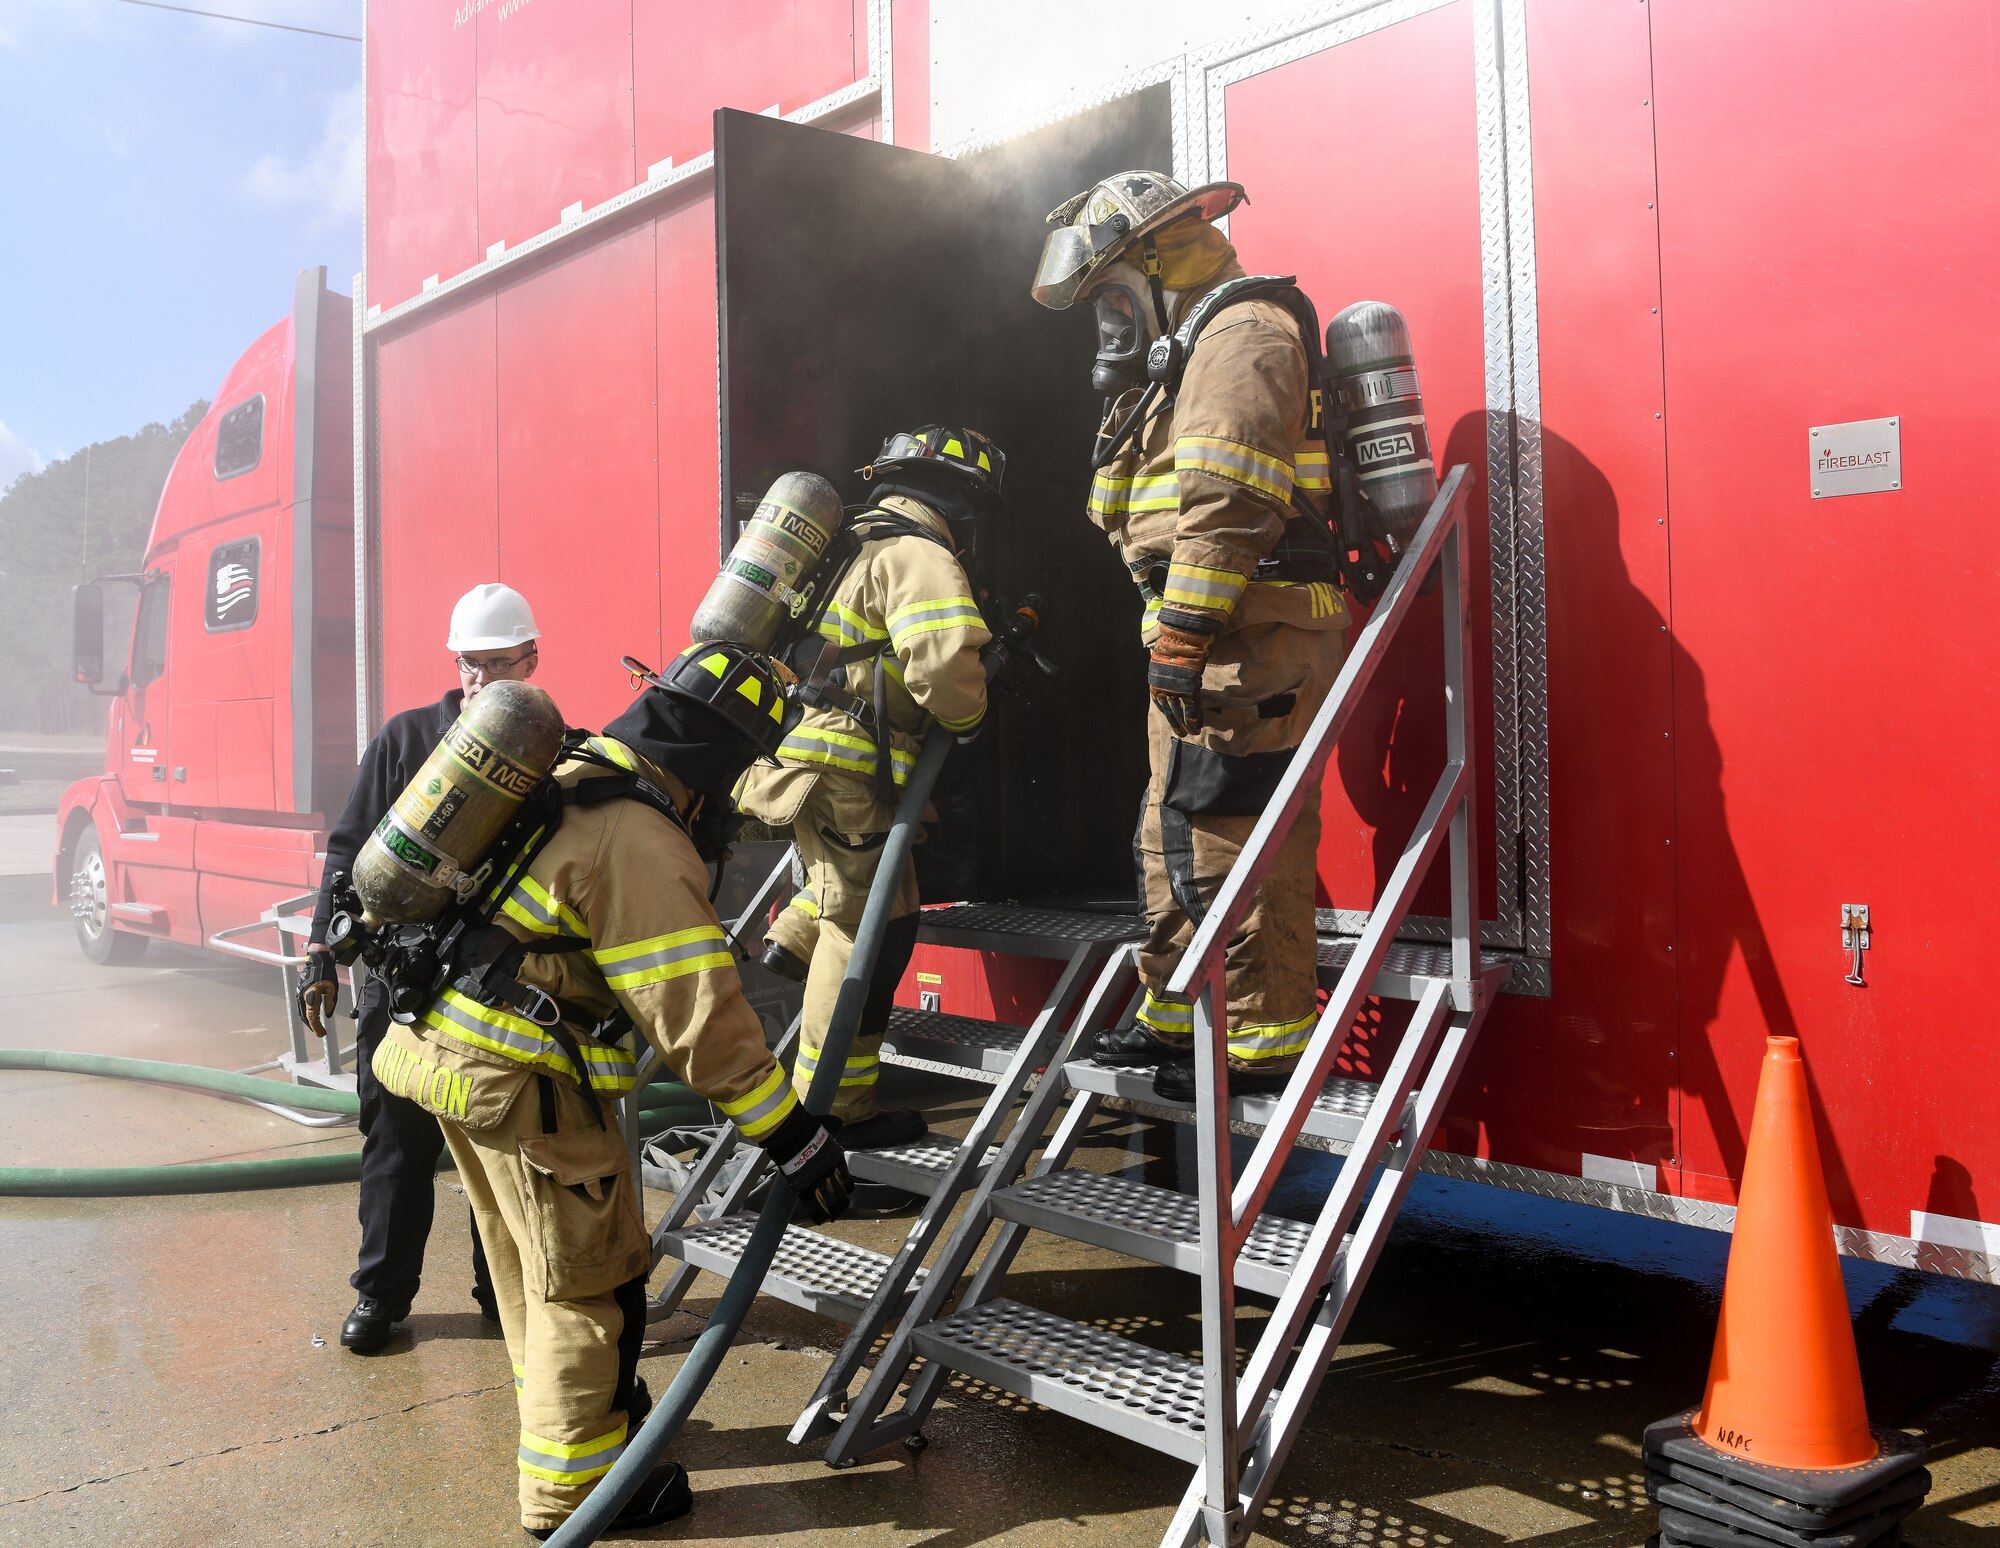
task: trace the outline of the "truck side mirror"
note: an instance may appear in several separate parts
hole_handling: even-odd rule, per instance
[[[105,617],[103,588],[91,582],[78,585],[74,592],[73,639],[73,680],[96,689],[103,681],[105,656]]]

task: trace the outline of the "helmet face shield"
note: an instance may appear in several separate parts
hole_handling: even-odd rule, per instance
[[[1127,227],[1110,225],[1065,225],[1050,229],[1031,289],[1031,297],[1050,309],[1063,310],[1073,304],[1083,283],[1102,256],[1124,241]]]

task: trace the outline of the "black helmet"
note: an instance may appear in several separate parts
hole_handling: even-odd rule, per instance
[[[785,694],[775,662],[734,643],[719,641],[694,645],[677,656],[663,672],[656,673],[629,655],[621,662],[634,677],[672,698],[699,704],[712,711],[747,741],[759,757],[773,760],[786,733],[798,716]]]
[[[859,471],[863,479],[888,483],[911,481],[918,489],[934,486],[941,474],[946,485],[970,493],[978,504],[996,504],[1001,497],[1007,458],[984,434],[966,427],[928,425],[911,432],[900,432],[887,438],[873,463]]]

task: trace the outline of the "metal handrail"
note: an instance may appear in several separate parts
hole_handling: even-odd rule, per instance
[[[1168,994],[1191,1003],[1195,1039],[1196,1149],[1200,1209],[1205,1428],[1200,1513],[1212,1541],[1232,1541],[1247,1436],[1267,1448],[1288,1429],[1281,1415],[1273,1432],[1266,1409],[1286,1360],[1312,1312],[1319,1291],[1304,1271],[1275,1309],[1240,1379],[1235,1364],[1235,1265],[1390,946],[1439,850],[1450,842],[1452,961],[1450,980],[1429,990],[1389,1068],[1299,1267],[1328,1262],[1359,1207],[1376,1154],[1389,1140],[1392,1118],[1405,1112],[1422,1064],[1437,1046],[1447,1012],[1470,1014],[1478,994],[1472,802],[1476,787],[1475,753],[1469,730],[1466,647],[1470,610],[1465,517],[1470,472],[1463,463],[1450,470],[1398,568],[1166,986]],[[1223,1002],[1224,951],[1246,918],[1282,844],[1320,784],[1335,748],[1432,567],[1441,569],[1445,622],[1446,765],[1239,1181],[1232,1177]]]

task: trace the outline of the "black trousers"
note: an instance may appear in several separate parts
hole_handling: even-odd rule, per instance
[[[359,1122],[363,1138],[358,1211],[362,1234],[357,1267],[349,1282],[359,1294],[378,1300],[397,1319],[407,1314],[417,1294],[434,1207],[434,1179],[446,1141],[437,1119],[413,1101],[383,1090],[372,1072],[372,1056],[390,1024],[386,1005],[370,995],[359,1006],[356,1045]],[[472,1229],[473,1296],[490,1304],[493,1290],[475,1220]]]

